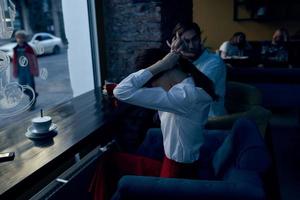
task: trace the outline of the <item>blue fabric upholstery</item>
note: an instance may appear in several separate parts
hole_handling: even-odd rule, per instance
[[[263,188],[258,184],[249,183],[240,179],[239,181],[235,180],[221,181],[215,181],[199,180],[166,178],[139,176],[123,176],[119,182],[118,188],[112,199],[113,200],[168,200],[166,199],[175,200],[264,200],[265,196]],[[248,177],[253,176],[250,173]]]
[[[250,184],[255,185],[258,187],[262,187],[263,185],[262,181],[258,173],[254,172],[256,171],[242,170],[234,168],[230,168],[227,173],[223,178],[224,182],[225,181],[242,182]]]
[[[137,151],[137,154],[140,155],[154,159],[158,160],[162,160],[164,156],[163,140],[162,133],[160,128],[152,128],[148,130],[145,138],[143,142],[140,146]]]
[[[202,157],[207,156],[206,159],[200,160],[199,174],[206,170],[214,173],[206,173],[206,176],[199,176],[200,178],[195,180],[183,179],[136,176],[123,176],[119,182],[118,188],[113,197],[114,200],[121,199],[141,199],[145,200],[152,199],[191,199],[212,200],[216,199],[221,200],[263,200],[267,198],[263,187],[262,174],[267,171],[271,161],[263,140],[261,135],[257,127],[253,122],[246,119],[238,119],[235,123],[230,133],[222,132],[208,133],[206,142],[202,149]],[[161,142],[161,134],[157,131],[152,136],[156,135]],[[152,142],[156,139],[151,138],[151,144],[156,146],[160,142]],[[149,155],[155,156],[151,152]],[[147,146],[144,142],[143,147]],[[145,150],[143,153],[148,154]],[[148,150],[152,148],[147,147]]]
[[[232,165],[234,168],[247,170],[252,170],[261,173],[265,172],[270,165],[271,164],[271,160],[265,145],[262,137],[257,127],[254,123],[249,120],[241,119],[235,123],[230,134],[226,138],[223,143],[218,149],[215,154],[212,162],[215,173],[216,176],[225,175],[221,173],[224,173]]]

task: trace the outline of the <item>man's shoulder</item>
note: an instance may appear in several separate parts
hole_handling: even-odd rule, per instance
[[[208,64],[220,65],[224,65],[224,62],[220,56],[214,52],[208,51],[210,50],[205,49],[203,52],[193,63],[198,69],[204,67]]]
[[[210,62],[210,63],[212,62],[218,64],[224,64],[224,63],[221,57],[214,52],[208,51],[210,50],[205,50],[206,52],[205,54],[206,62]]]

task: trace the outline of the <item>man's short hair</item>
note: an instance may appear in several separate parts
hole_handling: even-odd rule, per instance
[[[183,32],[190,30],[194,30],[199,37],[200,37],[202,32],[201,33],[200,27],[196,23],[188,21],[184,21],[186,22],[181,22],[177,23],[177,24],[174,28],[172,32],[172,39],[176,34],[176,32],[178,32],[180,36],[181,34],[182,36]]]
[[[27,38],[27,34],[26,31],[22,30],[19,30],[15,32],[15,37],[22,37],[26,39]]]

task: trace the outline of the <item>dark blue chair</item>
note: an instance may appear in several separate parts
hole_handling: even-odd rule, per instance
[[[255,123],[246,119],[239,119],[234,124],[232,130],[227,132],[221,131],[209,131],[206,135],[206,139],[205,144],[201,150],[199,164],[199,174],[198,179],[189,179],[167,178],[139,176],[125,176],[120,179],[117,190],[112,199],[148,200],[165,199],[180,200],[187,199],[191,200],[195,199],[208,200],[262,200],[266,199],[265,183],[263,177],[270,167],[271,163],[271,158],[260,133]],[[162,155],[162,137],[158,134],[152,135],[148,135],[138,152],[138,154],[151,157],[157,159],[161,159]]]

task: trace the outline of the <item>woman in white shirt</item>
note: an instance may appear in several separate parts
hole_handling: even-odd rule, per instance
[[[158,110],[161,122],[161,128],[163,136],[165,153],[167,158],[180,163],[192,163],[198,160],[200,147],[203,142],[202,132],[208,117],[209,106],[212,102],[213,98],[216,98],[210,80],[193,66],[192,64],[185,60],[180,58],[179,54],[173,52],[168,54],[161,60],[147,68],[131,74],[120,83],[114,90],[114,96],[120,100],[132,104],[148,108]],[[149,82],[150,82],[151,87],[142,87]]]
[[[203,134],[204,130],[204,126],[207,121],[210,105],[217,97],[214,91],[213,83],[190,62],[180,57],[180,43],[175,39],[172,44],[171,51],[163,59],[148,67],[131,74],[119,83],[114,90],[114,96],[120,100],[132,104],[152,109],[158,110],[161,123],[161,129],[163,136],[163,140],[165,156],[162,162],[138,156],[119,153],[109,157],[105,167],[101,166],[101,168],[98,172],[98,177],[109,176],[111,181],[112,177],[108,171],[112,174],[120,174],[127,173],[139,175],[145,175],[167,177],[177,177],[192,178],[195,174],[195,164],[199,157],[200,148],[204,141]],[[94,195],[95,199],[103,199],[103,188],[109,184],[102,179],[94,182]],[[160,50],[155,50],[151,49],[148,53],[152,51],[153,55],[160,56]]]

